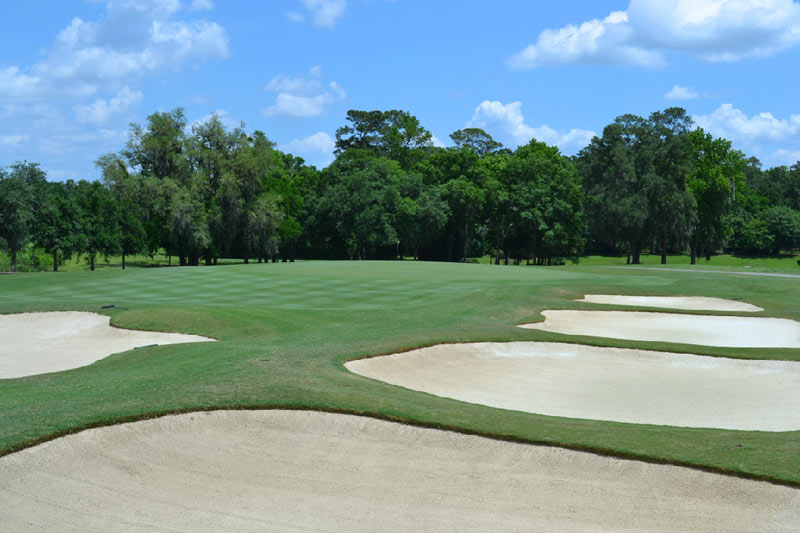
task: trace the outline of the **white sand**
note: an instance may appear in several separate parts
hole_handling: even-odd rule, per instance
[[[13,378],[63,370],[85,366],[114,353],[126,351],[140,346],[211,341],[215,339],[192,335],[129,330],[111,327],[107,316],[85,312],[47,312],[0,315],[0,379]]]
[[[726,311],[735,312],[761,312],[763,308],[744,302],[711,297],[691,297],[681,296],[675,297],[653,296],[631,296],[621,295],[587,294],[584,298],[575,300],[581,302],[617,305],[692,310]]]
[[[489,406],[554,416],[647,424],[746,430],[783,431],[800,430],[800,363],[784,361],[754,361],[650,351],[599,347],[558,343],[511,342],[497,343],[444,344],[391,355],[348,362],[346,367],[355,373],[385,382],[436,395]]]
[[[211,531],[279,530],[370,531],[443,531],[574,530],[793,531],[800,522],[800,490],[677,467],[622,460],[562,449],[517,444],[345,415],[286,411],[224,411],[173,416],[81,432],[0,458],[0,521],[6,531],[42,529],[56,531],[162,530]]]
[[[631,340],[656,341],[728,347],[800,348],[800,322],[787,319],[727,316],[711,316],[648,312],[558,310],[546,310],[541,313],[546,317],[543,322],[523,324],[518,327],[572,335],[592,336]]]

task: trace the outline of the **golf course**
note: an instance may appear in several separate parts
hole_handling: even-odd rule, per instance
[[[544,518],[586,501],[592,491],[574,492],[572,505],[558,496],[549,505],[527,481],[514,478],[513,498],[534,498],[541,506],[525,506],[529,525],[579,524],[619,528],[660,527],[686,514],[680,505],[653,510],[647,504],[635,511],[609,486],[624,485],[629,495],[652,489],[655,480],[691,476],[669,489],[709,508],[683,524],[701,529],[748,528],[733,508],[753,517],[749,525],[777,529],[796,523],[800,496],[800,431],[793,421],[800,404],[791,389],[766,404],[760,397],[772,391],[744,387],[746,397],[714,392],[717,368],[739,363],[768,378],[798,372],[800,347],[760,347],[755,327],[748,347],[703,345],[703,341],[680,335],[671,341],[624,340],[607,337],[517,327],[542,321],[546,311],[638,313],[754,320],[779,319],[793,323],[800,318],[800,286],[795,279],[596,266],[526,267],[391,261],[309,262],[20,274],[0,276],[0,320],[66,311],[105,315],[115,328],[201,336],[165,345],[156,340],[71,369],[0,380],[0,515],[15,525],[80,523],[95,529],[120,523],[97,480],[80,481],[89,471],[106,480],[132,517],[149,501],[162,519],[184,504],[164,496],[202,485],[207,494],[183,497],[214,502],[231,516],[192,514],[202,530],[218,527],[316,527],[332,529],[389,523],[397,527],[485,527],[505,523],[506,530],[526,514],[507,507],[509,495],[487,497],[494,514],[462,513],[465,501],[448,499],[434,512],[390,482],[421,486],[413,474],[425,464],[445,478],[503,479],[520,469],[608,488],[616,506],[598,501],[563,523]],[[773,416],[790,425],[757,430],[721,429],[713,424],[615,421],[592,415],[549,416],[558,400],[535,403],[537,382],[518,374],[530,393],[525,407],[491,407],[481,402],[362,376],[346,366],[401,357],[411,350],[469,343],[563,346],[558,353],[592,347],[631,353],[627,357],[682,357],[680,372],[689,379],[683,411],[702,411],[712,403],[749,428],[760,428],[758,417]],[[288,479],[320,484],[320,490],[304,487],[302,502],[319,498],[320,509],[337,509],[351,521],[327,522],[287,496],[262,510],[264,495],[248,479],[263,472],[253,458],[282,457],[280,453],[294,456],[266,482],[276,494],[295,494],[300,488],[279,484]],[[717,298],[752,306],[739,311],[666,309],[662,297],[653,307],[576,301],[589,295]],[[5,328],[0,363],[17,357],[27,342],[42,344],[36,333]],[[478,388],[498,376],[468,377],[469,358],[461,375],[457,359],[447,367],[452,388],[471,378]],[[238,503],[218,499],[208,482],[224,488],[236,476]],[[631,413],[648,408],[648,388],[639,385],[626,408]],[[91,522],[74,522],[85,499],[110,515],[91,514]],[[773,412],[750,416],[749,404],[767,405]],[[487,472],[449,473],[456,463]],[[168,477],[175,467],[201,478]],[[455,497],[448,486],[420,490]],[[626,467],[599,467],[591,461],[619,461]],[[564,367],[557,380],[568,385],[570,368]],[[368,431],[372,444],[359,443],[359,431]],[[641,488],[623,481],[633,470]],[[58,359],[62,344],[53,343],[50,359]],[[532,359],[528,354],[511,354],[509,361]],[[617,376],[613,388],[625,388],[626,378]],[[575,365],[575,383],[587,379]],[[236,469],[222,459],[236,457]],[[708,387],[707,397],[691,393]],[[340,484],[322,480],[326,472]],[[23,502],[39,501],[34,511]],[[557,452],[558,458],[533,456]],[[506,394],[527,394],[509,387]]]

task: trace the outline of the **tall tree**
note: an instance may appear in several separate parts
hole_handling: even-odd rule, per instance
[[[10,173],[0,167],[0,246],[4,244],[11,257],[11,271],[15,273],[17,265],[17,254],[29,239],[36,219],[37,205],[41,205],[41,198],[46,180],[45,174],[36,163],[20,162],[11,166]]]
[[[695,265],[698,254],[704,254],[708,259],[712,252],[721,246],[731,233],[729,213],[735,201],[736,183],[741,191],[744,180],[746,162],[742,153],[732,149],[729,141],[720,138],[716,139],[699,128],[688,134],[691,148],[689,158],[692,168],[688,181],[688,187],[695,199],[697,208],[697,219],[690,243],[691,263]]]
[[[76,185],[71,179],[64,182],[49,182],[45,184],[43,198],[43,207],[37,214],[34,235],[34,243],[53,255],[53,270],[58,271],[59,255],[68,256],[85,249],[87,237],[82,226],[82,214],[77,202]]]
[[[502,144],[496,141],[486,132],[482,129],[478,128],[466,128],[451,133],[450,137],[458,149],[464,148],[468,148],[475,151],[481,158],[502,148]]]
[[[107,256],[121,252],[121,232],[118,222],[118,207],[112,194],[100,181],[90,182],[82,180],[77,183],[75,191],[76,201],[81,217],[80,224],[84,237],[80,243],[81,247],[77,252],[86,253],[90,264],[90,270],[94,272],[96,257],[101,254]]]

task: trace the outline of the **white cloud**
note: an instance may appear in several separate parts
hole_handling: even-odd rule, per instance
[[[694,89],[678,85],[674,85],[672,89],[665,94],[665,98],[670,99],[696,99],[700,97],[700,94]]]
[[[194,128],[205,123],[215,115],[216,115],[224,127],[230,130],[232,130],[242,125],[242,122],[236,120],[225,110],[221,109],[217,109],[195,120],[188,123],[185,128],[186,134],[191,134]]]
[[[334,160],[333,152],[335,148],[335,141],[330,135],[321,131],[300,139],[295,139],[286,144],[278,146],[279,150],[301,157],[311,164],[321,168],[326,166]]]
[[[346,0],[300,0],[310,14],[312,22],[315,26],[333,29],[337,21],[344,13],[346,6]]]
[[[278,93],[275,104],[264,111],[265,116],[314,117],[323,114],[329,106],[342,101],[346,98],[346,92],[334,81],[323,85],[321,67],[318,65],[311,68],[306,75],[294,77],[280,74],[268,82],[265,89]]]
[[[41,161],[44,168],[64,169],[72,167],[85,179],[96,175],[92,162],[99,154],[120,148],[125,141],[130,120],[135,119],[143,97],[139,87],[143,79],[207,60],[226,57],[229,53],[228,36],[224,27],[188,10],[211,7],[213,2],[166,0],[107,0],[105,4],[105,12],[96,19],[86,20],[75,17],[55,36],[50,47],[39,51],[36,60],[30,64],[0,65],[0,120],[3,140],[0,144],[0,160],[11,161],[22,158]],[[60,176],[74,176],[63,171]]]
[[[800,162],[800,150],[795,150],[779,149],[769,156],[772,165],[783,165],[790,166]]]
[[[12,135],[0,136],[0,145],[13,147],[18,146],[29,139],[29,136],[24,134],[16,134]]]
[[[519,69],[564,64],[616,64],[654,67],[663,66],[665,52],[681,52],[690,54],[704,61],[735,61],[745,58],[771,55],[800,42],[800,4],[786,0],[630,0],[628,10],[613,12],[603,20],[595,19],[576,26],[571,24],[559,29],[545,29],[535,42],[509,58],[509,67]]]
[[[509,147],[514,147],[528,143],[532,138],[558,147],[563,153],[573,153],[586,146],[595,135],[592,131],[577,129],[561,132],[555,130],[546,125],[535,127],[525,124],[524,117],[521,112],[521,102],[513,102],[506,104],[496,101],[486,101],[482,102],[475,110],[471,120],[467,123],[467,127],[478,127],[485,130]]]
[[[569,25],[557,30],[546,29],[540,34],[536,44],[531,44],[511,57],[508,63],[511,68],[520,69],[571,63],[584,64],[600,63],[605,64],[624,64],[642,66],[656,66],[664,64],[660,52],[644,50],[630,44],[631,29],[626,12],[613,12],[603,20],[596,19],[583,23],[579,26]]]
[[[296,12],[286,12],[285,15],[289,21],[297,23],[301,23],[305,21],[305,17],[303,14]]]
[[[715,135],[749,147],[754,147],[764,143],[785,142],[793,140],[800,131],[800,114],[793,115],[786,119],[778,119],[768,112],[763,112],[750,116],[726,102],[710,114],[693,116],[694,121],[705,130]]]
[[[76,114],[80,122],[88,122],[96,126],[107,123],[111,119],[121,115],[126,115],[136,106],[140,105],[143,94],[139,91],[133,91],[129,87],[125,86],[117,92],[115,96],[107,100],[100,99],[89,105],[81,105],[76,108]]]
[[[195,11],[212,10],[214,7],[212,0],[193,0],[190,9],[191,11]]]
[[[52,47],[45,52],[43,59],[24,69],[14,65],[0,70],[0,95],[26,102],[68,98],[80,99],[104,89],[116,90],[121,85],[164,70],[177,69],[187,62],[212,58],[226,58],[229,53],[228,38],[225,29],[215,23],[203,19],[189,21],[178,18],[181,5],[178,1],[144,1],[110,0],[107,4],[107,14],[98,21],[85,21],[76,17],[58,34]]]
[[[431,141],[433,146],[439,148],[443,148],[446,146],[439,138],[432,134],[432,136]]]

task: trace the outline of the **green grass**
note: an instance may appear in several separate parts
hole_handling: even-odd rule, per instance
[[[694,429],[591,421],[542,416],[463,403],[376,382],[348,372],[342,365],[346,360],[442,342],[521,340],[553,340],[700,353],[718,356],[800,360],[800,350],[716,348],[566,336],[514,327],[517,323],[539,320],[543,308],[599,308],[571,301],[588,292],[665,295],[697,295],[741,298],[766,308],[762,315],[800,319],[800,282],[790,279],[688,273],[578,265],[548,268],[514,268],[469,264],[401,262],[313,262],[64,272],[0,275],[0,313],[40,310],[100,310],[101,305],[116,305],[107,311],[114,324],[125,327],[202,334],[217,338],[221,342],[163,346],[117,354],[77,370],[0,381],[0,455],[79,429],[177,412],[225,408],[297,408],[349,412],[525,442],[545,443],[653,461],[675,463],[800,485],[800,432],[780,433]]]
[[[695,265],[691,265],[689,254],[668,254],[666,266],[661,264],[661,256],[657,254],[641,254],[639,266],[646,266],[689,269],[698,270],[725,270],[790,273],[800,274],[800,266],[797,262],[800,256],[795,253],[785,252],[778,256],[760,256],[748,257],[725,254],[713,255],[709,261],[702,257],[698,257]],[[582,266],[626,266],[637,267],[637,265],[626,265],[626,256],[612,256],[590,255],[579,257],[578,264]],[[479,258],[472,258],[471,261],[483,264],[491,264],[495,258],[487,256]],[[571,261],[567,261],[567,265],[572,264]]]

